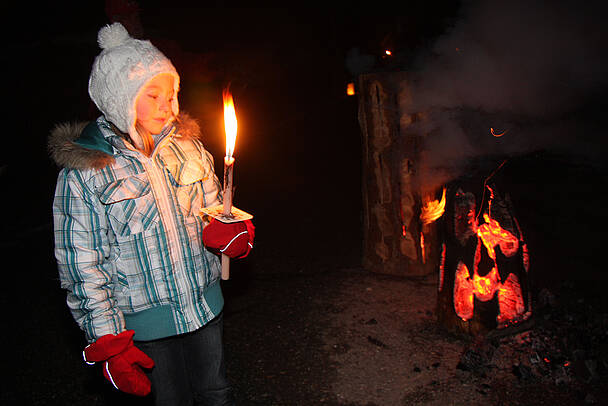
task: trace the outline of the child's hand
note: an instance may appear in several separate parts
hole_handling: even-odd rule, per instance
[[[103,368],[103,373],[106,379],[112,383],[115,388],[124,392],[140,396],[145,396],[151,392],[151,383],[140,367],[148,369],[154,367],[154,361],[139,349],[134,346],[132,338],[134,334],[134,330],[128,330],[116,335],[109,334],[101,337],[95,342],[87,346],[83,352],[84,360],[89,364],[96,362],[104,361]]]
[[[202,236],[204,245],[213,251],[225,254],[231,258],[243,258],[247,256],[253,247],[255,228],[252,222],[248,220],[231,223],[226,223],[213,219],[203,230]]]

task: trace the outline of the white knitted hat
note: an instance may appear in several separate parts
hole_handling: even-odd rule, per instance
[[[147,81],[160,74],[167,73],[174,76],[174,93],[176,97],[179,89],[179,75],[170,60],[148,41],[135,39],[131,37],[123,25],[117,22],[110,25],[106,25],[99,30],[97,42],[103,51],[95,58],[89,80],[88,89],[90,97],[108,121],[112,123],[121,131],[129,134],[138,148],[141,138],[135,129],[135,102],[140,90]],[[177,117],[179,110],[178,99],[174,96],[172,104],[173,115]]]

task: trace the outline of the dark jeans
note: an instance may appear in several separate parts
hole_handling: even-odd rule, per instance
[[[226,378],[222,338],[223,334],[223,316],[221,312],[216,318],[201,328],[191,333],[152,341],[136,341],[135,345],[154,360],[156,366],[147,374],[152,384],[152,395],[156,406],[199,405],[233,405],[230,386]]]

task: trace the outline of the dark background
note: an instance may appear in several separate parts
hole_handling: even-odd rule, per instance
[[[198,120],[205,135],[207,147],[221,164],[224,145],[221,90],[230,82],[239,118],[239,133],[236,150],[237,204],[261,215],[259,208],[272,200],[275,209],[283,209],[286,203],[294,200],[293,191],[314,206],[328,201],[321,190],[352,198],[351,203],[360,204],[360,139],[356,113],[357,99],[345,96],[346,83],[356,77],[346,69],[346,53],[355,46],[379,59],[384,48],[403,38],[402,47],[408,51],[426,44],[443,29],[458,7],[454,2],[436,2],[423,6],[423,2],[408,4],[402,16],[395,15],[393,7],[378,5],[373,7],[345,8],[328,5],[321,8],[237,7],[228,2],[211,2],[201,6],[196,2],[142,2],[136,12],[115,2],[95,2],[62,6],[39,5],[31,9],[13,5],[9,14],[19,29],[6,32],[6,51],[2,56],[9,109],[5,108],[5,136],[1,156],[3,190],[18,199],[3,199],[2,206],[10,221],[3,223],[4,237],[14,241],[14,233],[24,233],[49,224],[50,203],[58,170],[47,156],[46,137],[57,123],[95,119],[99,114],[87,95],[87,82],[93,60],[100,50],[96,43],[97,31],[102,25],[123,19],[136,36],[149,39],[171,58],[182,77],[180,108]],[[340,182],[328,182],[329,170]],[[304,190],[303,181],[319,190]],[[216,165],[220,177],[222,168]]]
[[[345,96],[346,83],[356,79],[357,69],[346,63],[354,47],[372,59],[366,70],[418,70],[417,57],[460,20],[460,1],[412,1],[390,6],[377,2],[361,5],[306,7],[242,7],[220,2],[198,2],[141,2],[133,27],[171,58],[182,77],[180,108],[198,119],[220,175],[224,144],[221,90],[230,82],[239,121],[235,174],[235,205],[254,214],[257,231],[256,252],[247,260],[235,265],[234,278],[226,286],[227,299],[236,298],[255,287],[255,280],[265,273],[286,275],[329,262],[345,268],[360,268],[362,236],[361,199],[361,138],[357,118],[357,98]],[[4,15],[18,27],[4,33],[2,60],[5,103],[2,138],[0,184],[2,189],[0,246],[4,260],[4,282],[0,301],[8,324],[3,339],[15,381],[7,396],[14,401],[32,384],[31,404],[53,403],[47,399],[54,350],[72,348],[77,357],[83,342],[64,305],[53,258],[51,204],[58,169],[48,158],[45,139],[56,123],[94,119],[99,114],[88,98],[87,83],[93,59],[99,52],[96,42],[97,29],[118,17],[117,8],[102,2],[75,2],[70,5],[19,7]],[[528,231],[536,290],[568,281],[581,282],[596,295],[606,281],[604,249],[606,171],[602,159],[606,133],[602,126],[605,88],[602,82],[566,114],[583,116],[586,125],[579,130],[593,158],[565,147],[556,151],[540,146],[510,155],[510,163],[503,175],[511,191],[523,228]],[[70,389],[77,393],[77,383],[59,382],[57,405]],[[391,60],[381,57],[386,47],[397,55]],[[291,284],[274,283],[275,294]],[[70,361],[53,367],[69,369]],[[602,40],[590,34],[591,44]],[[39,357],[48,363],[43,369]]]

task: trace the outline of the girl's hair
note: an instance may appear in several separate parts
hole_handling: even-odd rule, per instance
[[[138,133],[141,137],[143,145],[143,149],[141,150],[145,155],[149,157],[151,155],[154,148],[154,141],[152,136],[136,122],[136,129]],[[131,139],[130,135],[119,130],[117,126],[110,122],[110,126],[113,132],[132,144],[135,145],[135,141]]]
[[[142,146],[143,150],[142,151],[146,156],[150,157],[153,151],[154,147],[154,140],[151,134],[146,130],[136,121],[135,127],[142,140]]]

